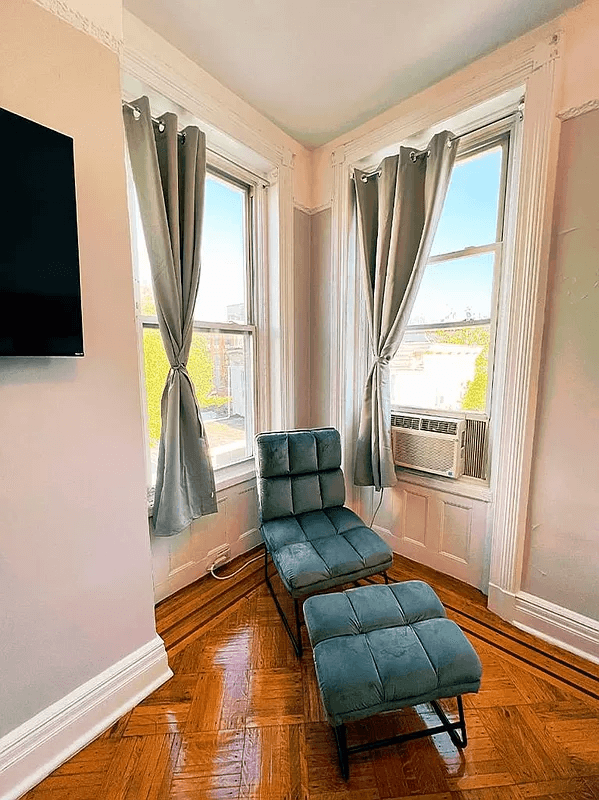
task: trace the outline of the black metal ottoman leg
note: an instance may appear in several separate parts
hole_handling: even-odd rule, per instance
[[[299,600],[296,598],[294,598],[294,602],[296,622],[297,647],[296,649],[298,657],[301,657],[303,650],[302,644],[301,627],[301,622],[299,604]]]
[[[338,753],[341,772],[343,779],[347,781],[349,777],[349,764],[346,733],[345,725],[343,724],[334,727],[334,731]]]
[[[467,747],[467,739],[466,726],[463,708],[462,697],[456,696],[459,716],[458,722],[454,723],[450,721],[440,705],[436,700],[430,701],[437,715],[444,725],[445,729],[455,746],[461,749]]]
[[[386,571],[383,572],[383,573],[385,584],[388,585],[389,583],[389,579]]]
[[[462,697],[458,695],[457,700],[460,726],[461,738],[461,747],[465,748],[468,742],[467,737],[466,726],[464,714],[462,701]]]

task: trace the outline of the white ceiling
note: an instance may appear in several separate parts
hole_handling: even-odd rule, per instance
[[[505,43],[555,17],[580,0],[427,0],[421,3],[400,0],[278,0],[125,0],[126,7],[190,58],[308,148],[321,145]]]

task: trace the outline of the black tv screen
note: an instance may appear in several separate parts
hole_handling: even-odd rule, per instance
[[[83,356],[83,344],[73,145],[70,137],[0,108],[0,174],[3,180],[0,198],[0,356]]]

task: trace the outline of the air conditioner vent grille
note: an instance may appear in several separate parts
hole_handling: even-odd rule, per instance
[[[413,429],[418,430],[420,427],[420,423],[421,421],[419,417],[413,417],[391,414],[391,423],[393,427],[402,428]]]
[[[394,439],[394,458],[397,463],[411,466],[416,469],[423,469],[449,475],[455,475],[455,444],[451,441],[438,438],[417,437],[402,435],[397,435]]]
[[[439,433],[455,436],[457,432],[457,423],[453,421],[437,419],[422,418],[420,429],[424,431]]]
[[[488,424],[487,420],[473,419],[467,419],[465,433],[465,453],[464,474],[471,477],[482,479],[486,479],[487,465],[487,446]]]

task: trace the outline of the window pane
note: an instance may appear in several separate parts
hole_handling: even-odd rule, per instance
[[[408,325],[431,324],[446,322],[461,322],[469,320],[487,319],[491,318],[491,304],[495,253],[486,253],[480,255],[440,262],[427,265]]]
[[[497,146],[456,162],[439,224],[433,244],[431,255],[435,255],[458,251],[467,247],[484,245],[496,241],[502,156],[502,146]]]
[[[200,283],[194,316],[197,321],[247,323],[245,278],[246,274],[245,213],[246,191],[209,175],[206,179],[205,205],[202,238]]]
[[[249,334],[211,332],[194,332],[188,367],[194,384],[209,442],[214,468],[237,462],[252,455],[252,432],[249,427],[249,419],[251,411],[251,399],[246,392],[248,373],[251,369],[250,338]]]
[[[210,446],[212,462],[215,468],[234,463],[252,455],[252,433],[248,426],[248,418],[250,411],[246,402],[246,375],[250,367],[249,334],[234,334],[214,332],[194,332],[188,364],[188,371],[194,384]],[[152,477],[155,481],[161,423],[160,414],[161,398],[168,372],[168,363],[158,328],[144,328],[144,355]]]
[[[490,325],[421,331],[407,331],[398,352],[391,363],[391,401],[393,405],[450,411],[467,410],[484,412],[486,408],[490,330]]]

